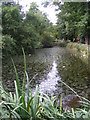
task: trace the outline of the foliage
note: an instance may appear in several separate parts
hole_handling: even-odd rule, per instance
[[[9,35],[4,35],[6,36],[2,36],[2,51],[4,55],[9,56],[11,54],[15,54],[15,46],[16,48],[15,40]]]
[[[43,15],[42,13],[38,8],[37,4],[36,3],[32,3],[30,6],[29,12],[27,13],[26,18],[24,21],[25,37],[26,38],[22,41],[25,48],[26,45],[27,50],[29,47],[29,51],[30,49],[39,48],[41,45],[41,47],[45,45],[43,44],[48,44],[45,46],[50,46],[50,44],[52,44],[53,37],[51,37],[52,33],[48,32],[50,31],[50,27],[52,27],[51,23],[50,25],[49,22],[49,21],[44,13]],[[28,47],[27,46],[28,44]]]
[[[57,16],[58,17],[57,24],[57,38],[62,39],[64,38],[65,40],[70,39],[72,42],[73,38],[77,38],[78,37],[82,39],[83,35],[84,37],[88,37],[86,36],[90,37],[89,32],[90,21],[90,17],[89,13],[90,9],[89,4],[90,6],[90,2],[76,2],[78,1],[74,2],[66,2],[62,0],[63,2],[63,3],[59,0],[49,0],[47,1],[49,2],[45,1],[42,3],[46,8],[49,4],[49,6],[52,5],[53,7],[53,4],[56,8],[56,11],[58,11]]]
[[[34,96],[32,96],[32,93],[30,97],[29,90],[29,81],[28,76],[26,70],[26,62],[24,50],[23,49],[24,59],[24,76],[22,90],[20,86],[18,74],[15,66],[13,61],[12,61],[13,63],[16,75],[16,80],[14,81],[15,85],[15,88],[16,94],[12,94],[11,92],[8,94],[3,87],[1,83],[0,86],[1,93],[0,95],[3,100],[1,101],[0,106],[0,110],[2,111],[0,111],[2,118],[10,118],[8,119],[16,118],[23,119],[28,118],[29,120],[29,118],[34,120],[35,119],[38,117],[38,113],[36,112],[38,112],[40,107],[39,102],[39,96],[38,89],[36,86],[36,91]],[[25,87],[27,83],[27,101],[26,103],[26,99],[25,94],[26,92]],[[27,82],[24,81],[28,80],[27,81]]]
[[[60,120],[66,119],[70,120],[71,119],[79,119],[77,118],[82,119],[86,119],[87,118],[89,120],[90,116],[89,114],[90,110],[90,103],[86,102],[82,102],[81,100],[82,106],[81,110],[80,108],[77,108],[75,111],[72,107],[70,111],[66,111],[66,109],[64,112],[62,105],[62,96],[60,99],[60,104],[57,110],[57,100],[55,96],[48,97],[50,96],[46,95],[43,95],[46,97],[43,97],[44,101],[43,99],[42,107],[43,109],[40,114],[41,114],[42,118],[48,120],[46,119],[51,119],[49,118],[57,120],[62,119]]]
[[[77,3],[71,2],[65,2],[62,6],[61,12],[59,12],[57,16],[58,16],[57,28],[58,32],[58,36],[61,38],[68,39],[72,40],[74,36],[75,37],[81,37],[81,39],[83,35],[84,37],[88,35],[88,20],[89,22],[88,13],[88,3],[86,2],[78,2],[80,3],[76,2]],[[60,5],[59,3],[58,7]]]
[[[64,41],[60,41],[59,44],[60,47],[66,47],[67,46],[67,42],[63,40]]]
[[[26,53],[30,53],[32,51],[37,48],[43,47],[45,41],[46,46],[52,46],[53,36],[55,36],[55,31],[53,26],[48,19],[45,13],[44,15],[39,9],[36,3],[34,3],[34,2],[30,4],[30,8],[28,12],[26,12],[25,16],[24,13],[22,11],[22,7],[15,3],[10,3],[6,2],[2,4],[2,31],[3,35],[9,35],[13,38],[15,43],[16,43],[16,47],[15,51],[18,53],[21,53],[21,47],[23,46],[25,50]]]
[[[0,95],[3,100],[1,101],[0,106],[0,110],[1,118],[8,118],[6,119],[10,118],[8,119],[15,118],[19,118],[20,119],[21,118],[17,111],[21,111],[18,109],[22,104],[20,104],[21,97],[19,98],[17,98],[17,94],[13,94],[13,96],[11,92],[8,94],[4,89],[0,83],[0,87],[1,93]]]
[[[20,34],[22,33],[22,28],[23,28],[22,24],[23,20],[23,16],[24,16],[22,12],[21,14],[21,6],[18,5],[13,2],[14,3],[10,3],[6,2],[8,3],[3,3],[2,6],[2,29],[3,27],[2,32],[5,36],[7,34],[12,36],[10,37],[12,37],[16,40],[16,44],[20,43],[18,44],[20,44],[21,38]]]
[[[41,39],[43,47],[52,47],[53,45],[54,38],[50,33],[45,31],[43,34]]]
[[[86,46],[86,44],[77,43],[73,43],[71,42],[67,44],[68,47],[73,49],[73,48],[82,53],[83,54],[85,54],[85,56],[88,56],[88,46]]]

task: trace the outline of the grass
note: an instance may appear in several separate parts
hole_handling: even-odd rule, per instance
[[[29,84],[30,84],[27,72],[26,71],[26,60],[24,51],[23,49],[24,61],[24,74],[23,85],[20,87],[19,79],[16,67],[15,66],[13,60],[12,60],[16,76],[16,80],[14,81],[15,85],[15,91],[17,92],[13,93],[9,92],[9,93],[6,92],[1,82],[0,87],[0,92],[1,90],[0,97],[3,99],[0,102],[0,110],[1,118],[7,118],[11,120],[14,118],[24,120],[26,119],[31,120],[46,120],[50,119],[59,120],[63,120],[68,118],[68,120],[80,118],[80,119],[87,118],[89,120],[90,118],[90,114],[89,116],[90,110],[90,101],[86,100],[81,101],[82,105],[82,108],[77,108],[75,111],[72,107],[70,111],[63,111],[62,106],[62,97],[60,97],[60,101],[59,108],[57,108],[57,98],[54,96],[49,97],[49,96],[45,94],[42,97],[38,91],[38,87],[36,85],[36,90],[34,95],[32,95],[32,90],[30,93],[29,88]],[[64,83],[64,85],[65,85],[71,89],[73,92],[73,89],[68,86]],[[27,89],[26,91],[25,86],[27,83]],[[26,102],[26,98],[27,96],[27,100]],[[27,95],[24,94],[28,93],[27,94]],[[75,91],[74,93],[76,93]]]
[[[67,44],[68,47],[72,49],[76,49],[77,51],[81,52],[81,56],[82,55],[88,56],[88,47],[90,47],[85,44],[79,43],[75,43],[71,42]]]

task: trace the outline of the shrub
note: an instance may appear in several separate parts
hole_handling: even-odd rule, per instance
[[[78,45],[76,45],[77,50],[80,51],[80,46]]]
[[[2,36],[2,49],[3,55],[7,56],[11,54],[12,56],[15,52],[15,46],[16,48],[15,40],[9,35],[4,35],[6,36]]]
[[[50,33],[44,32],[41,38],[41,42],[43,46],[44,47],[52,47],[53,45],[54,38]]]
[[[66,47],[67,45],[66,41],[60,41],[59,46],[62,47]]]

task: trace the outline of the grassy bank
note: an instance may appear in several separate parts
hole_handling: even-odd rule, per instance
[[[88,50],[89,46],[88,45],[80,43],[75,43],[71,42],[67,44],[67,47],[72,49],[72,50],[80,53],[80,55],[84,57],[88,57],[89,53],[89,48]]]

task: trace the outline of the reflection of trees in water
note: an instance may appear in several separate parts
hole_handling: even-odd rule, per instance
[[[62,81],[63,79],[65,83],[66,83],[72,88],[79,94],[83,96],[89,97],[88,96],[88,91],[89,87],[88,80],[88,65],[83,62],[78,56],[76,58],[74,55],[67,53],[66,55],[66,52],[64,56],[63,54],[62,60],[63,58],[62,62],[59,62],[58,67],[59,65],[58,69],[61,75]],[[66,88],[63,90],[67,93],[69,93],[67,88]],[[64,66],[66,67],[63,67]]]

